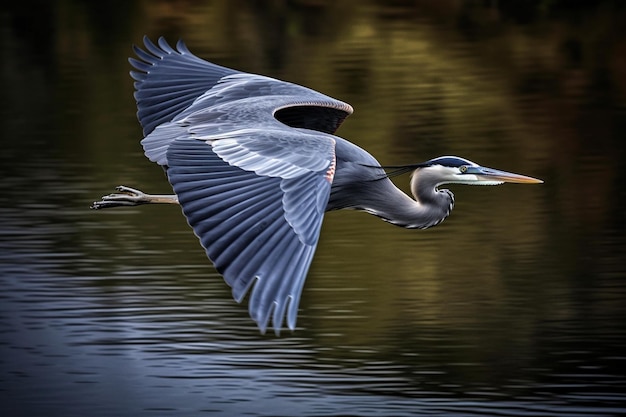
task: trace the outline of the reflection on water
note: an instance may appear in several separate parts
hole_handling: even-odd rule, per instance
[[[623,171],[626,81],[622,57],[626,42],[618,24],[625,14],[607,1],[585,10],[535,7],[510,10],[504,5],[429,6],[420,2],[295,2],[289,5],[223,1],[137,5],[115,17],[93,5],[58,7],[39,26],[59,25],[55,37],[33,40],[15,24],[23,15],[18,5],[8,9],[1,83],[8,99],[3,103],[0,175],[0,403],[9,415],[147,415],[445,415],[606,416],[626,413],[625,335],[626,295]],[[540,187],[454,188],[457,204],[451,218],[432,230],[408,232],[361,213],[330,213],[325,221],[321,242],[303,294],[297,332],[262,336],[211,266],[176,207],[143,207],[106,212],[87,211],[90,202],[119,183],[159,192],[168,189],[161,172],[142,156],[126,57],[143,33],[183,37],[194,51],[224,64],[300,82],[352,103],[357,111],[338,132],[367,148],[385,164],[409,162],[454,153],[487,165],[540,177],[547,182]],[[121,23],[114,37],[105,34],[99,19]]]

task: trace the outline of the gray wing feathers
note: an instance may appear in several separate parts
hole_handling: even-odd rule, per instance
[[[149,160],[163,166],[168,165],[167,158],[167,151],[171,143],[178,137],[183,137],[187,135],[187,133],[180,125],[172,123],[165,123],[165,124],[157,126],[148,136],[141,141],[141,143],[144,149],[144,153]]]
[[[279,176],[283,178],[293,178],[312,171],[321,171],[328,168],[334,156],[334,140],[328,136],[323,138],[316,134],[311,135],[293,130],[286,133],[282,130],[252,129],[229,133],[227,138],[216,140],[213,144],[214,151],[224,160],[231,164],[236,165],[244,169],[253,171],[260,175],[273,176]]]
[[[139,59],[129,58],[129,62],[137,71],[131,71],[131,75],[135,81],[135,96],[138,108],[138,117],[146,136],[158,125],[170,121],[178,114],[187,108],[198,98],[225,76],[239,73],[237,71],[210,63],[193,55],[182,42],[178,41],[176,49],[172,48],[163,38],[159,38],[157,46],[144,36],[144,45],[147,52],[135,46],[134,51]]]
[[[316,245],[330,191],[330,183],[324,178],[319,175],[308,175],[300,178],[283,180],[281,183],[281,188],[284,194],[282,203],[285,214],[285,219],[297,233],[300,240],[307,245]]]
[[[296,321],[299,298],[317,243],[325,206],[330,192],[330,183],[326,180],[324,171],[307,173],[297,178],[287,179],[259,175],[224,162],[207,143],[188,139],[179,139],[172,142],[167,152],[169,165],[168,176],[187,219],[217,269],[232,288],[234,298],[239,302],[250,291],[249,307],[250,315],[264,332],[272,317],[274,328],[278,331],[286,314],[288,327],[294,329]]]

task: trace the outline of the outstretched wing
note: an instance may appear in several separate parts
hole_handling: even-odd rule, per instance
[[[168,169],[167,174],[189,223],[217,269],[232,288],[234,298],[240,302],[249,290],[249,313],[263,332],[272,317],[274,329],[278,332],[286,315],[288,327],[294,330],[301,291],[316,248],[326,205],[329,197],[334,166],[334,141],[331,137],[305,135],[310,137],[281,138],[282,132],[248,132],[208,142],[189,138],[179,138],[173,141],[167,151]]]
[[[293,100],[275,108],[272,116],[288,126],[315,130],[333,134],[352,111],[351,106],[304,87],[266,77],[253,75],[217,65],[206,61],[192,54],[181,40],[173,49],[162,37],[158,39],[158,46],[144,36],[145,51],[135,45],[133,49],[137,57],[128,59],[135,70],[130,73],[136,81],[134,94],[138,108],[137,114],[145,136],[149,135],[159,125],[187,115],[201,108],[245,98],[290,95]],[[204,94],[203,101],[194,104]]]
[[[349,105],[304,87],[262,76],[238,72],[195,58],[180,41],[175,51],[161,37],[157,46],[145,39],[146,51],[134,48],[141,61],[132,59],[139,112],[145,136],[142,142],[146,156],[167,169],[167,175],[187,219],[208,255],[232,289],[234,298],[240,302],[249,291],[249,312],[263,332],[272,318],[274,328],[278,333],[286,316],[288,328],[295,328],[300,294],[315,251],[324,214],[329,198],[336,165],[335,148],[337,138],[331,135],[353,110]]]

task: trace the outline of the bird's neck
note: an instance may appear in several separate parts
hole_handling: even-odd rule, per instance
[[[411,182],[411,189],[414,199],[409,196],[394,186],[384,187],[386,191],[379,194],[376,202],[371,201],[369,206],[363,208],[368,212],[390,223],[404,228],[425,229],[437,225],[448,217],[454,205],[454,195],[447,189],[439,190],[434,187],[420,187],[418,183],[419,179],[414,177]]]
[[[436,181],[426,173],[415,172],[411,179],[411,188],[412,198],[396,187],[389,178],[380,176],[384,171],[377,172],[363,181],[353,181],[350,172],[351,165],[347,164],[338,169],[332,186],[331,195],[326,210],[353,209],[362,210],[374,215],[390,223],[401,227],[425,229],[441,223],[450,213],[454,205],[454,196],[449,190],[437,190]],[[363,174],[358,169],[355,174]]]
[[[454,204],[454,198],[452,193],[448,190],[433,191],[432,195],[414,195],[415,200],[403,193],[406,198],[399,198],[394,201],[388,210],[382,210],[375,214],[384,220],[401,227],[416,229],[425,229],[439,224],[449,216]]]

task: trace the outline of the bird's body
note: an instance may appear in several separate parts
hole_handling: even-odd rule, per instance
[[[134,48],[139,60],[133,59],[138,117],[144,129],[143,149],[150,160],[164,167],[175,196],[151,196],[123,186],[120,193],[106,196],[92,207],[101,208],[157,202],[178,203],[209,257],[231,287],[236,300],[241,301],[249,291],[249,313],[264,332],[271,318],[278,332],[286,315],[288,327],[295,328],[299,297],[318,241],[324,212],[341,209],[364,210],[400,227],[424,228],[436,225],[448,216],[454,205],[452,192],[438,189],[439,184],[452,182],[486,184],[509,182],[540,182],[532,178],[484,168],[459,157],[441,157],[419,164],[397,167],[399,172],[414,171],[411,183],[414,200],[395,187],[385,170],[373,156],[353,143],[334,135],[343,120],[353,112],[350,105],[305,87],[263,76],[240,72],[204,61],[190,53],[181,42],[174,50],[161,37],[158,46],[145,39],[146,51]]]

